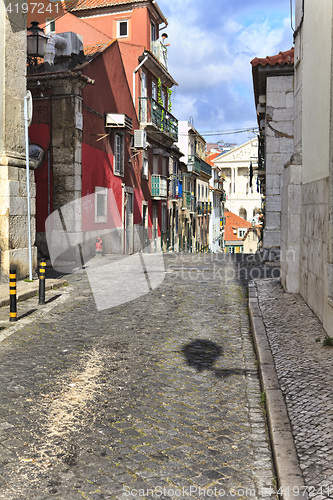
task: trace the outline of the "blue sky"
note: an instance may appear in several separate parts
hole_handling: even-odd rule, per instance
[[[253,93],[252,74],[250,62],[253,58],[271,56],[290,49],[293,45],[290,12],[290,0],[156,0],[168,21],[168,26],[164,31],[168,33],[170,46],[168,50],[169,71],[179,84],[173,93],[173,114],[180,120],[188,120],[192,117],[194,126],[200,133],[241,129],[256,126],[256,117]],[[221,140],[241,144],[254,136],[248,133],[247,134],[204,136],[207,142],[215,142]]]

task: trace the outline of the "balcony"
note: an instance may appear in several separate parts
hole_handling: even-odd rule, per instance
[[[155,199],[166,199],[167,197],[167,179],[166,177],[162,177],[161,175],[154,174],[152,175],[151,188],[151,197]]]
[[[159,142],[168,142],[170,143],[165,145],[172,145],[172,143],[178,140],[178,120],[167,110],[151,97],[139,97],[139,114],[140,124],[146,127],[150,135]]]
[[[164,68],[167,69],[167,51],[166,47],[164,47],[160,41],[151,41],[150,44],[150,50],[151,52]]]
[[[183,194],[182,203],[182,208],[185,209],[189,210],[189,211],[194,213],[196,205],[195,198],[192,194],[188,192],[184,192]]]
[[[203,160],[197,156],[195,155],[189,155],[188,158],[188,164],[187,162],[188,171],[191,172],[199,174],[202,172],[206,174],[211,177],[212,173],[212,167]]]
[[[172,175],[170,180],[169,187],[169,200],[177,200],[182,198],[183,194],[183,183],[181,179],[177,179],[178,176],[174,175]]]
[[[200,215],[210,215],[212,211],[212,206],[211,202],[199,202],[196,207],[197,214]]]

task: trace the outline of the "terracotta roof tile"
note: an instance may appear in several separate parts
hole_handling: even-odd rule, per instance
[[[91,56],[98,53],[103,51],[104,50],[110,45],[114,42],[114,40],[110,40],[110,41],[103,43],[99,43],[97,44],[84,46],[84,54],[87,56]]]
[[[293,65],[294,63],[294,48],[291,48],[290,50],[282,52],[274,56],[268,56],[265,58],[254,58],[251,62],[252,67],[256,66],[268,66],[266,65],[273,66],[277,65],[281,66],[288,65]]]
[[[216,152],[218,153],[213,153],[208,155],[205,160],[209,165],[214,166],[213,160],[218,156],[221,155],[221,152]]]
[[[239,242],[243,241],[243,238],[238,238],[237,231],[234,235],[234,229],[242,228],[246,229],[251,227],[251,223],[231,212],[225,210],[224,215],[226,219],[224,237],[225,241],[239,241]]]
[[[85,10],[99,8],[107,7],[115,5],[119,5],[133,3],[141,3],[145,1],[146,0],[78,0],[76,5],[69,10],[74,11]]]

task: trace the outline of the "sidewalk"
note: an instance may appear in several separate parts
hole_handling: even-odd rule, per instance
[[[249,309],[255,346],[259,363],[262,385],[266,400],[267,416],[279,486],[284,499],[307,498],[321,500],[333,498],[333,407],[332,391],[333,369],[333,347],[323,347],[325,332],[321,323],[299,295],[286,294],[277,279],[251,281],[249,285]]]

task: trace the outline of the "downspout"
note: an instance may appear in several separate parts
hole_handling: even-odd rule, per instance
[[[56,34],[51,34],[46,44],[44,58],[44,63],[49,63],[47,64],[53,65],[56,51],[56,49],[60,50],[64,50],[66,48],[67,44],[66,40],[62,37]]]
[[[133,97],[134,107],[136,107],[136,100],[135,83],[135,76],[137,72],[141,67],[147,60],[148,59],[148,55],[146,55],[142,62],[139,64],[133,72]]]

